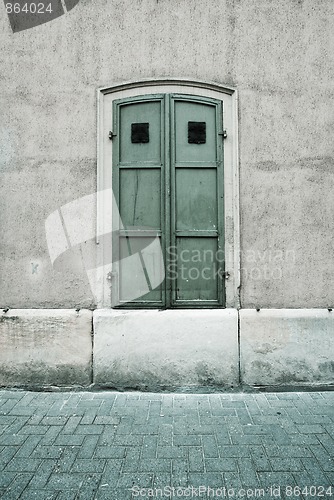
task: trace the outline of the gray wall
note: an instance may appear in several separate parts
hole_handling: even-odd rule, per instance
[[[71,12],[49,23],[18,33],[12,34],[2,3],[1,27],[0,158],[1,185],[0,200],[0,307],[91,307],[95,304],[78,254],[70,266],[52,269],[48,254],[44,228],[45,217],[62,205],[95,190],[96,180],[96,88],[118,82],[153,77],[186,77],[214,81],[235,86],[239,92],[241,243],[242,280],[241,299],[243,307],[325,307],[334,303],[333,225],[334,151],[333,133],[334,117],[333,95],[334,63],[334,4],[332,0],[214,0],[82,0]],[[95,216],[87,213],[87,223],[95,225]]]

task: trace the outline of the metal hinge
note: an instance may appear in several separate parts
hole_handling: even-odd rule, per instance
[[[112,139],[118,134],[115,134],[111,131],[109,131],[109,135],[108,136],[110,140],[114,140]]]
[[[223,132],[219,132],[219,136],[220,134],[224,140],[225,139],[227,138],[227,131],[225,130],[221,131]]]

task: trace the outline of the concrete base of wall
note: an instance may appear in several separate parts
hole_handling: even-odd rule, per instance
[[[93,313],[87,310],[21,310],[0,312],[0,386],[12,387],[89,386],[119,389],[208,391],[213,390],[252,387],[266,387],[287,389],[302,387],[334,387],[334,312],[318,309],[240,310],[229,309],[217,310],[97,310]]]
[[[0,313],[0,386],[20,386],[31,387],[52,386],[89,385],[91,381],[92,331],[92,312],[87,310],[81,310],[77,312],[73,310],[19,309]]]
[[[94,312],[94,384],[123,388],[135,387],[143,389],[156,390],[166,388],[223,386],[232,387],[239,384],[238,353],[238,312],[232,309],[221,310],[169,310],[165,311],[151,310],[98,310]]]
[[[334,313],[327,310],[313,309],[263,309],[259,311],[245,309],[240,311],[240,353],[241,379],[243,383],[252,386],[296,387],[301,386],[334,385]]]

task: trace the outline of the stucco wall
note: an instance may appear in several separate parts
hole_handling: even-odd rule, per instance
[[[334,303],[333,225],[334,151],[332,136],[334,117],[333,97],[334,59],[334,3],[330,0],[316,2],[309,0],[177,0],[81,0],[73,10],[56,20],[32,29],[13,34],[5,13],[4,4],[0,5],[1,80],[0,167],[1,177],[0,208],[0,305],[12,307],[93,307],[94,303],[79,253],[63,268],[52,269],[47,249],[44,226],[46,217],[62,205],[84,195],[94,192],[96,184],[96,89],[113,83],[150,77],[185,77],[214,81],[235,86],[239,92],[241,249],[242,278],[241,301],[243,307],[325,307]],[[87,213],[87,224],[95,225],[95,213]]]

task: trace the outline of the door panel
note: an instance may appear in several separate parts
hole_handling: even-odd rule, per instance
[[[113,239],[113,249],[114,271],[117,277],[117,306],[128,305],[156,306],[161,307],[165,302],[164,266],[162,249],[165,245],[164,224],[165,172],[163,141],[164,137],[164,97],[152,96],[151,98],[116,101],[114,107],[115,127],[116,133],[113,151],[113,191],[119,210],[120,220],[113,223],[113,227],[119,229]]]
[[[217,261],[216,254],[223,244],[222,213],[222,149],[219,134],[222,125],[220,105],[217,101],[192,99],[187,97],[172,96],[171,119],[172,158],[171,167],[172,212],[171,223],[172,240],[177,250],[177,284],[172,293],[172,305],[177,306],[218,306],[223,304],[223,263]],[[198,260],[189,262],[183,261],[182,256],[197,252]],[[207,262],[207,255],[211,255],[211,263]]]
[[[176,299],[179,301],[218,301],[218,282],[216,274],[215,275],[218,265],[216,258],[217,252],[217,238],[195,238],[197,237],[185,238],[181,237],[177,239],[177,261],[176,274],[177,278],[176,285]]]
[[[119,300],[122,302],[147,302],[162,302],[162,286],[161,282],[164,278],[163,267],[157,259],[159,255],[157,247],[160,243],[159,238],[151,237],[129,236],[121,236],[119,241],[120,245],[119,276],[120,276],[119,285]]]
[[[120,143],[120,154],[119,158],[120,164],[139,164],[141,161],[143,165],[148,164],[155,164],[160,165],[162,162],[161,139],[161,101],[153,102],[142,102],[124,105],[120,109],[119,123]]]
[[[146,226],[150,228],[161,229],[161,195],[160,191],[161,181],[161,169],[148,169],[138,168],[124,169],[120,169],[120,202],[119,206],[121,219],[123,223],[124,228],[138,228]]]
[[[215,106],[187,101],[175,101],[174,125],[175,131],[175,164],[184,163],[189,164],[212,163],[216,163],[216,110]],[[188,143],[193,140],[195,142]]]
[[[184,168],[176,168],[175,176],[176,192],[176,230],[217,230],[217,192],[216,169]]]

